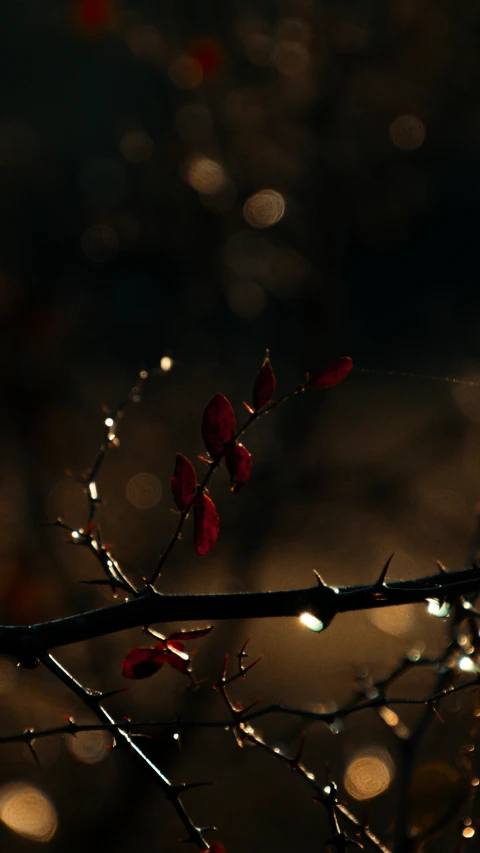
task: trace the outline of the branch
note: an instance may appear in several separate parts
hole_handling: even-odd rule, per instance
[[[180,799],[181,795],[188,789],[211,783],[183,783],[175,786],[145,753],[127,732],[125,726],[119,727],[103,706],[101,701],[106,698],[103,694],[92,691],[85,687],[79,682],[57,661],[50,655],[43,655],[42,662],[50,672],[78,696],[95,714],[102,722],[106,721],[106,726],[127,744],[153,773],[166,798],[171,804],[188,834],[185,840],[195,844],[202,852],[210,846],[203,834],[215,827],[197,827],[189,816]],[[32,747],[31,738],[25,740]],[[70,724],[70,730],[73,735],[73,724]]]
[[[196,719],[187,719],[180,717],[163,720],[145,720],[135,721],[128,718],[116,721],[112,719],[106,722],[79,724],[71,718],[63,725],[42,730],[28,728],[19,734],[0,736],[0,745],[11,743],[19,743],[32,744],[35,740],[57,735],[75,735],[82,732],[103,731],[114,733],[121,730],[127,733],[134,733],[137,729],[167,727],[178,729],[182,727],[232,729],[242,723],[248,723],[271,714],[295,716],[332,725],[336,720],[344,718],[361,711],[396,705],[413,705],[431,708],[447,697],[465,690],[480,686],[480,674],[474,678],[457,686],[453,686],[425,697],[415,698],[396,697],[388,698],[383,695],[332,711],[316,711],[288,706],[278,703],[274,703],[254,711],[244,710],[236,715],[235,720],[229,719],[208,720]],[[103,701],[118,691],[112,693],[98,694],[97,701]]]
[[[462,601],[463,595],[480,592],[480,569],[475,565],[470,569],[384,584],[379,588],[377,584],[336,588],[328,586],[322,582],[315,586],[299,590],[221,594],[162,594],[148,588],[129,601],[53,621],[26,626],[0,626],[0,654],[14,654],[25,667],[32,666],[36,658],[48,650],[136,627],[141,627],[155,623],[195,620],[222,620],[248,618],[298,617],[307,611],[322,622],[318,629],[326,628],[338,613],[422,602],[433,598],[442,601],[458,601],[468,616],[471,603]]]

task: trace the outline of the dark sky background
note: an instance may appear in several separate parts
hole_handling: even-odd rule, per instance
[[[347,353],[362,368],[480,381],[478,258],[480,19],[476,2],[393,0],[271,0],[194,3],[189,0],[3,0],[0,31],[0,545],[0,607],[2,621],[21,623],[56,617],[108,603],[109,592],[77,584],[99,570],[80,549],[67,548],[60,531],[40,526],[63,512],[74,526],[86,518],[82,486],[64,473],[89,468],[101,439],[102,403],[114,405],[126,394],[140,366],[155,370],[140,405],[127,411],[119,446],[102,472],[102,529],[132,573],[150,572],[171,531],[169,481],[175,453],[200,454],[199,415],[213,392],[227,393],[239,414],[265,350],[269,346],[281,393],[327,362]],[[200,564],[188,540],[177,549],[161,582],[164,591],[234,591],[308,585],[315,567],[333,584],[370,581],[394,549],[393,576],[424,575],[440,560],[461,568],[474,525],[479,477],[480,388],[465,385],[354,371],[346,383],[327,394],[302,398],[258,426],[247,442],[255,461],[250,490],[231,498],[221,477],[215,486],[223,532],[215,551]],[[293,624],[219,625],[196,656],[200,675],[215,681],[225,651],[235,652],[250,633],[254,654],[265,653],[263,668],[242,689],[244,698],[284,699],[302,705],[347,701],[360,664],[384,674],[413,642],[437,649],[444,629],[416,608],[378,623],[366,616],[347,617],[319,638]],[[93,766],[53,740],[40,746],[41,771],[21,746],[6,746],[0,756],[0,818],[9,784],[30,784],[50,798],[59,816],[52,850],[151,849],[175,853],[180,828],[152,782],[125,752]],[[238,751],[224,732],[188,733],[179,758],[169,732],[160,734],[151,749],[174,778],[218,778],[217,788],[188,794],[200,822],[217,824],[230,853],[318,850],[329,829],[298,781],[254,750]],[[64,713],[86,714],[43,672],[18,672],[6,659],[0,662],[1,727],[6,732],[62,723]],[[397,745],[385,723],[373,715],[354,718],[337,738],[317,724],[308,734],[307,759],[318,774],[328,760],[340,785],[352,756],[372,749],[394,768]],[[113,711],[143,718],[185,712],[220,715],[208,688],[187,695],[179,673],[162,673],[111,704]],[[62,651],[61,659],[92,687],[121,686],[121,660],[139,632]],[[448,733],[433,730],[425,755],[454,763],[461,740],[453,721],[465,708],[460,700],[450,711]],[[396,788],[394,776],[390,790],[372,803],[371,825],[390,840]],[[293,750],[301,725],[277,720],[263,734]],[[0,845],[8,853],[31,849],[32,843],[0,824]],[[415,679],[404,688],[423,695],[426,683]],[[105,741],[100,738],[92,753],[105,759]],[[170,372],[158,370],[164,355],[174,360]]]

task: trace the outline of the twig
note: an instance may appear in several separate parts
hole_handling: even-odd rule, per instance
[[[114,720],[102,704],[105,698],[103,694],[92,691],[85,687],[77,680],[51,655],[43,655],[41,661],[53,675],[77,695],[82,701],[105,725],[111,731],[125,742],[154,774],[157,782],[167,799],[171,804],[187,832],[187,840],[193,843],[201,850],[205,850],[209,845],[203,834],[214,827],[197,827],[191,819],[181,801],[181,795],[188,789],[211,783],[187,783],[175,785],[163,774],[159,768],[146,754],[127,731],[125,725],[117,726]],[[70,724],[70,730],[73,735],[74,724]],[[39,736],[38,732],[35,737]]]

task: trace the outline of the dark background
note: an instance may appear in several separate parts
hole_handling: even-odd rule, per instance
[[[132,385],[139,367],[154,369],[141,404],[126,411],[120,446],[108,459],[100,479],[102,532],[133,576],[151,571],[172,530],[169,478],[176,452],[200,454],[199,415],[212,393],[224,391],[240,413],[266,346],[270,347],[281,393],[338,355],[350,354],[356,368],[344,386],[297,400],[253,429],[246,442],[255,459],[250,487],[232,498],[222,473],[213,487],[223,530],[213,553],[199,562],[186,533],[160,580],[164,591],[231,591],[306,586],[315,567],[332,583],[370,582],[393,549],[392,577],[419,576],[435,570],[434,557],[460,569],[474,526],[479,474],[480,388],[398,375],[402,372],[479,381],[478,254],[480,18],[476,2],[260,0],[256,2],[138,2],[134,0],[4,0],[0,28],[0,485],[1,619],[18,624],[57,617],[109,602],[109,593],[76,583],[100,572],[86,552],[65,543],[61,531],[40,526],[62,513],[72,525],[86,523],[83,487],[64,470],[82,472],[92,463],[102,437],[102,403],[116,405]],[[438,650],[444,628],[418,607],[370,616],[346,616],[319,637],[290,622],[221,625],[200,645],[195,667],[199,677],[217,679],[225,651],[235,652],[250,633],[253,655],[264,653],[264,662],[238,692],[246,702],[261,695],[307,706],[347,701],[361,664],[382,676],[411,645],[425,640],[427,651]],[[108,753],[100,736],[79,760],[60,739],[39,744],[40,770],[22,745],[1,747],[0,814],[12,784],[33,786],[53,802],[59,819],[51,850],[152,849],[174,853],[181,830],[155,784],[126,752]],[[216,824],[229,853],[318,850],[329,830],[300,781],[257,750],[238,751],[227,732],[187,732],[179,755],[169,730],[150,743],[152,754],[172,779],[217,778],[217,787],[187,794],[197,821]],[[64,714],[89,717],[46,673],[17,671],[7,659],[0,661],[2,733],[62,723]],[[327,760],[340,787],[350,761],[367,750],[393,768],[399,744],[374,712],[352,718],[336,738],[319,723],[309,729],[305,761],[320,776]],[[112,702],[112,711],[144,718],[225,713],[208,685],[186,695],[180,674],[163,672]],[[127,649],[141,641],[138,631],[63,650],[58,657],[92,687],[123,686],[119,668]],[[449,705],[446,728],[434,727],[425,754],[454,764],[463,735],[454,724],[469,698]],[[302,725],[291,719],[261,726],[269,740],[294,751]],[[371,824],[389,841],[396,789],[372,802]],[[36,844],[0,824],[2,849],[14,853]],[[428,676],[414,677],[403,690],[428,693]],[[170,372],[158,369],[164,355],[174,360]],[[361,372],[358,368],[396,371],[392,376]]]

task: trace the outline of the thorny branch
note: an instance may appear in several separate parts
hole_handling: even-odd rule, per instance
[[[405,853],[412,848],[406,831],[408,778],[420,739],[436,713],[436,706],[447,696],[480,685],[480,674],[458,686],[451,683],[456,667],[446,660],[455,646],[454,628],[464,619],[473,624],[478,614],[473,605],[480,588],[480,567],[474,554],[462,571],[448,572],[438,563],[440,572],[428,577],[390,582],[386,580],[390,556],[375,583],[338,588],[327,585],[317,573],[317,583],[310,588],[285,591],[204,595],[166,595],[153,588],[166,561],[176,544],[196,500],[205,493],[210,480],[229,450],[256,420],[314,385],[309,377],[287,395],[250,410],[248,419],[215,457],[208,460],[208,469],[192,497],[181,510],[176,528],[149,581],[140,590],[132,583],[102,539],[96,515],[100,501],[96,481],[108,450],[118,444],[117,429],[126,404],[139,401],[147,371],[141,371],[136,383],[120,406],[105,418],[103,439],[91,470],[82,478],[88,503],[87,530],[71,528],[61,517],[54,524],[69,531],[71,543],[87,547],[99,563],[105,578],[84,582],[109,585],[114,593],[120,588],[131,600],[74,616],[29,626],[0,626],[0,652],[15,655],[22,666],[30,668],[40,661],[98,717],[97,724],[78,724],[71,718],[66,725],[39,731],[27,729],[21,734],[0,737],[0,743],[24,742],[33,752],[35,740],[56,734],[73,735],[83,731],[105,730],[132,749],[153,774],[187,832],[187,839],[203,851],[211,849],[203,834],[214,827],[197,827],[180,800],[186,790],[208,783],[173,784],[134,739],[142,729],[160,726],[225,728],[232,731],[240,747],[245,741],[257,746],[294,770],[313,791],[314,799],[323,805],[328,815],[333,839],[326,843],[338,853],[369,843],[379,853],[390,853],[389,849],[377,838],[366,823],[358,820],[338,798],[336,784],[328,779],[322,786],[300,761],[304,736],[294,758],[269,745],[254,729],[251,722],[272,714],[300,716],[304,723],[318,719],[330,726],[354,713],[373,708],[381,714],[392,706],[421,705],[425,710],[415,730],[405,739],[403,792],[397,824],[396,853]],[[238,655],[238,672],[227,678],[227,660],[218,688],[230,715],[228,720],[194,720],[184,719],[144,721],[115,720],[103,705],[113,693],[100,693],[83,686],[48,652],[55,648],[135,627],[147,628],[154,623],[193,620],[292,617],[308,614],[316,620],[318,631],[325,630],[338,613],[429,601],[438,616],[452,607],[456,617],[451,642],[442,659],[407,658],[372,690],[361,692],[352,703],[334,711],[302,709],[275,703],[257,708],[257,701],[246,709],[232,702],[227,687],[238,678],[243,678],[256,662],[244,667],[245,646]],[[431,695],[421,698],[388,698],[387,689],[413,664],[433,666],[438,673],[437,686]],[[341,829],[341,820],[348,824],[355,837],[350,837]]]
[[[20,662],[57,647],[87,640],[128,629],[163,622],[289,617],[298,617],[305,612],[309,612],[321,621],[324,628],[340,613],[423,602],[433,599],[443,602],[459,601],[467,616],[471,608],[470,602],[461,600],[467,595],[480,591],[480,568],[475,564],[470,569],[433,575],[412,580],[395,581],[387,584],[356,585],[334,588],[321,582],[311,587],[296,590],[222,594],[165,594],[149,590],[129,593],[136,596],[130,600],[73,616],[29,626],[0,626],[0,653],[16,655]],[[108,580],[111,585],[119,586],[121,582]]]
[[[194,843],[201,850],[208,848],[208,843],[203,834],[215,827],[197,827],[188,814],[181,800],[181,795],[189,789],[209,784],[209,782],[173,784],[161,771],[158,767],[125,729],[113,724],[113,719],[103,706],[103,702],[112,694],[97,693],[85,687],[77,680],[51,655],[42,656],[42,662],[48,670],[78,696],[89,709],[94,712],[100,721],[107,721],[107,725],[110,731],[124,741],[153,773],[157,782],[167,799],[171,804],[187,832],[187,836],[185,840]],[[70,728],[73,734],[72,726]]]
[[[239,723],[248,723],[270,715],[298,716],[305,721],[319,721],[331,726],[337,721],[362,711],[402,705],[430,707],[435,707],[445,698],[472,688],[480,688],[480,675],[457,686],[451,686],[439,692],[421,698],[389,697],[380,693],[373,698],[330,711],[318,711],[307,708],[298,708],[275,702],[255,710],[244,709],[235,717],[235,722],[230,718],[214,720],[191,719],[180,717],[163,720],[137,720],[125,719],[100,723],[80,724],[71,719],[64,725],[43,730],[27,729],[15,735],[0,736],[0,744],[13,743],[32,743],[38,739],[58,735],[74,735],[79,733],[102,730],[112,732],[118,728],[130,734],[142,729],[160,727],[170,727],[177,730],[182,727],[232,729]],[[101,694],[102,699],[108,698],[112,693]],[[382,682],[376,682],[377,689]]]
[[[215,685],[231,715],[231,727],[238,746],[243,747],[244,742],[257,746],[287,766],[305,781],[314,794],[314,800],[322,805],[327,813],[332,833],[332,840],[326,844],[331,844],[338,853],[346,853],[347,849],[364,847],[357,838],[365,839],[380,853],[390,853],[389,849],[376,837],[367,824],[363,823],[354,816],[344,803],[339,802],[337,795],[337,787],[332,780],[323,785],[319,783],[314,773],[308,770],[301,761],[302,752],[306,733],[302,733],[299,748],[294,756],[290,757],[278,747],[273,747],[249,724],[256,714],[249,712],[256,702],[245,709],[238,703],[234,703],[229,694],[228,687],[239,678],[244,678],[249,670],[258,663],[259,659],[245,667],[243,661],[248,655],[245,651],[248,640],[237,655],[238,663],[238,670],[233,676],[227,677],[228,656],[225,657],[224,668],[220,681]],[[355,829],[356,838],[350,838],[341,828],[339,821],[339,814]]]

